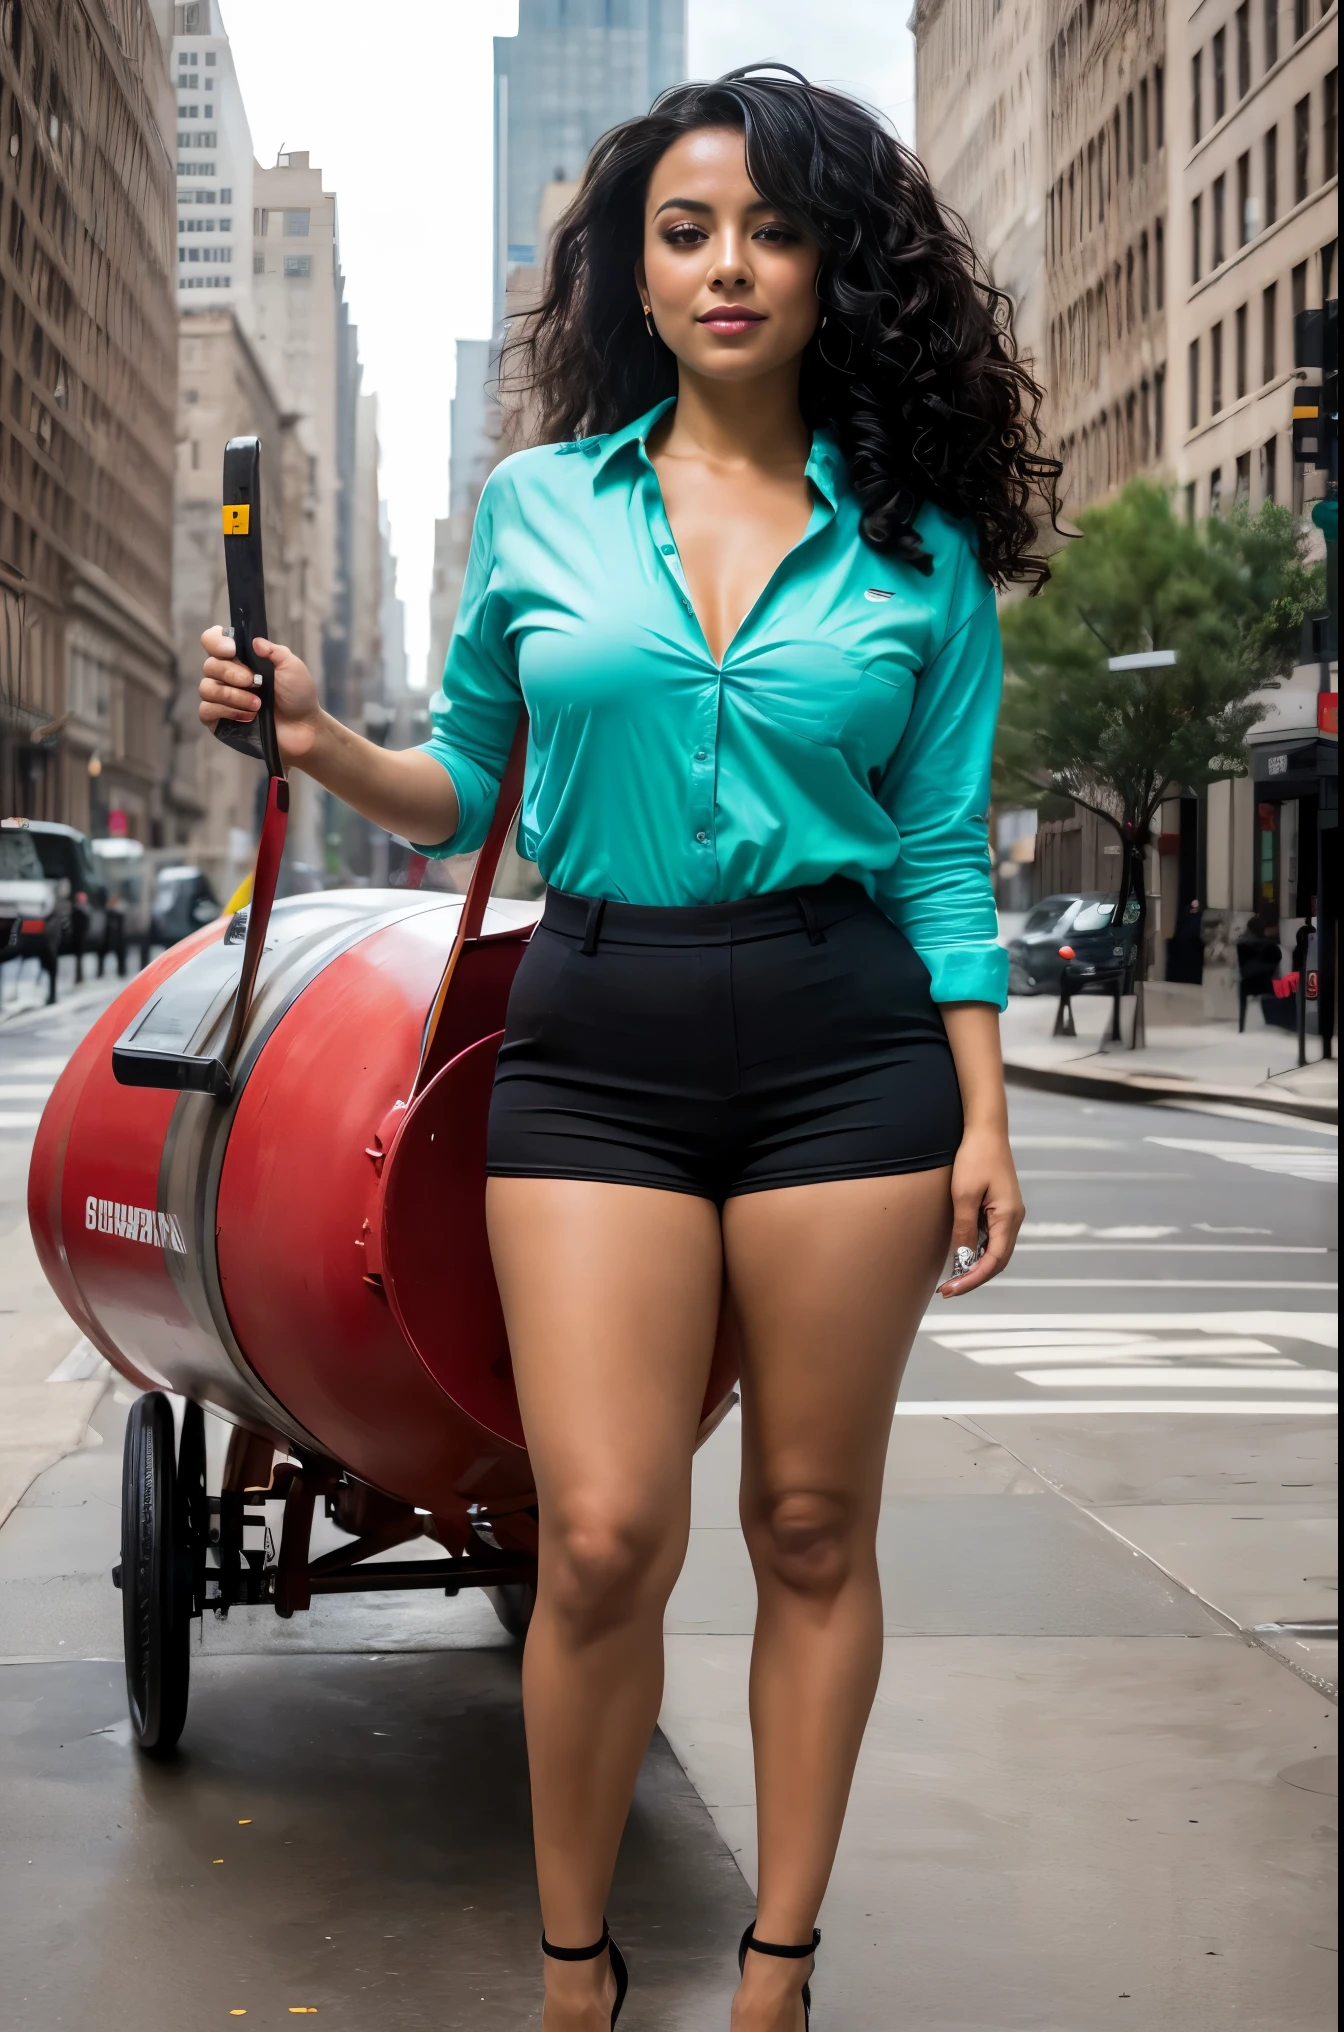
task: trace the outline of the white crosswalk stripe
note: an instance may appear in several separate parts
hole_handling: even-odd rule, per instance
[[[1334,1183],[1337,1178],[1337,1151],[1331,1146],[1273,1145],[1263,1143],[1159,1137],[1148,1136],[1146,1142],[1178,1151],[1201,1154],[1275,1175],[1289,1176],[1313,1183]]]
[[[1283,1349],[1282,1343],[1301,1342],[1327,1349],[1338,1346],[1338,1318],[1328,1313],[1265,1312],[1205,1313],[1034,1315],[1002,1314],[960,1326],[926,1320],[925,1331],[933,1343],[981,1367],[1009,1368],[1035,1391],[1119,1390],[1259,1391],[1329,1396],[1337,1392],[1337,1372],[1323,1367],[1307,1366]]]

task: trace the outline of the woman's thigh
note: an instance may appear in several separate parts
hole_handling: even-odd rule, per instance
[[[712,1356],[722,1293],[722,1254],[718,1213],[711,1202],[680,1193],[578,1180],[496,1177],[488,1181],[487,1210],[491,1249],[507,1325],[519,1402],[544,1525],[681,1517],[687,1503],[690,1465]]]
[[[908,1353],[946,1257],[951,1228],[950,1170],[940,1169],[884,1177],[840,1180],[730,1198],[722,1216],[727,1277],[741,1327],[743,1350],[743,1517],[747,1526],[770,1523],[779,1503],[814,1504],[815,1516],[839,1526],[876,1518],[894,1403]]]

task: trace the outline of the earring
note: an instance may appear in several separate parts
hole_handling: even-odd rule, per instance
[[[656,334],[651,314],[651,306],[646,303],[643,307],[644,318],[650,339],[656,339]]]

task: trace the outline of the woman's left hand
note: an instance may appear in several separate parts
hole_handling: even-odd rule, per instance
[[[989,1239],[983,1253],[964,1274],[950,1276],[937,1289],[943,1298],[958,1297],[988,1282],[1005,1268],[1012,1255],[1025,1211],[1006,1131],[971,1131],[964,1135],[953,1166],[951,1188],[954,1212],[952,1243],[954,1263],[957,1249],[968,1248],[974,1257],[979,1247],[982,1209]]]

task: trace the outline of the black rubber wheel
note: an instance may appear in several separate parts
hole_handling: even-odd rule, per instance
[[[173,1411],[166,1395],[151,1391],[136,1401],[128,1418],[123,1462],[121,1580],[126,1678],[131,1727],[138,1746],[149,1754],[165,1755],[177,1744],[186,1718],[189,1677],[189,1640],[192,1603],[190,1505],[178,1501]]]
[[[511,1637],[521,1643],[526,1637],[536,1599],[536,1586],[534,1582],[521,1582],[488,1587],[484,1590],[501,1624]]]

